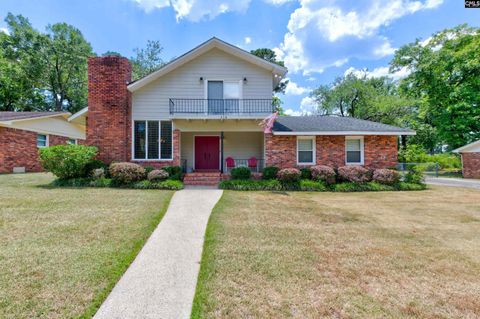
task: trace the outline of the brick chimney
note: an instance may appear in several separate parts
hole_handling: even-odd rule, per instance
[[[97,146],[99,150],[97,158],[107,163],[114,161],[129,161],[131,152],[130,150],[131,120],[131,94],[127,89],[127,85],[131,80],[131,64],[127,58],[116,56],[106,56],[102,57],[91,57],[88,61],[88,107],[87,130],[87,144]]]

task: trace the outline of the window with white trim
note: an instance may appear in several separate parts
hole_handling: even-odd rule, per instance
[[[48,145],[48,136],[44,134],[37,134],[37,147],[47,147]]]
[[[315,137],[299,137],[301,136],[297,137],[297,163],[300,165],[310,165],[315,164]]]
[[[363,165],[364,161],[364,146],[363,137],[346,137],[346,164],[350,164],[352,165],[356,164],[359,165]]]
[[[78,144],[77,143],[77,140],[75,139],[68,139],[67,142],[67,144],[74,145]]]
[[[173,143],[172,134],[172,125],[171,121],[134,121],[133,136],[133,158],[140,160],[172,160],[172,141]]]

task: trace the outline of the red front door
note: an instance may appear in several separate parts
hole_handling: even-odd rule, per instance
[[[195,136],[195,170],[219,170],[219,153],[220,155],[219,137],[217,136]]]

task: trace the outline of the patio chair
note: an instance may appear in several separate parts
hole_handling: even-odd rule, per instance
[[[259,172],[258,171],[258,166],[256,157],[252,156],[254,157],[249,158],[248,161],[248,166],[251,170]]]
[[[235,161],[232,157],[228,157],[225,159],[227,171],[228,173],[229,169],[231,169],[235,167]]]

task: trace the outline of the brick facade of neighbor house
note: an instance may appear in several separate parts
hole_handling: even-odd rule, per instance
[[[11,173],[14,167],[25,167],[26,172],[39,172],[43,170],[39,161],[37,142],[37,134],[38,133],[24,130],[10,128],[0,127],[0,173]],[[66,144],[69,138],[55,135],[48,135],[49,146],[64,144]],[[81,144],[81,140],[77,140]]]
[[[388,168],[396,166],[397,162],[397,136],[384,136],[374,135],[364,137],[364,157],[365,166],[369,168]],[[265,134],[265,152],[266,166],[277,166],[281,168],[297,167],[297,136]],[[326,165],[337,168],[345,165],[345,136],[316,136],[316,165]]]
[[[480,152],[464,152],[466,153],[461,153],[462,159],[463,173],[463,177],[466,178],[479,178],[480,180]]]

